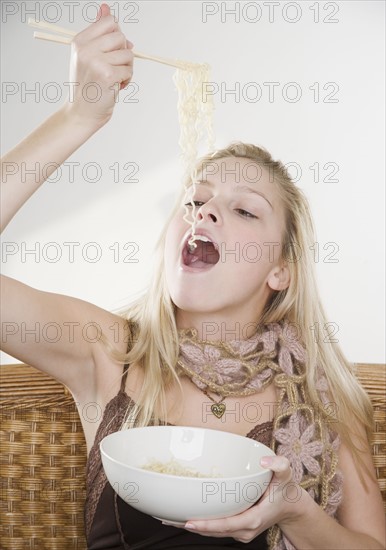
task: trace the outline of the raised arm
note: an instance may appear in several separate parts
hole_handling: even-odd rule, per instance
[[[97,20],[73,39],[70,72],[70,81],[78,84],[74,88],[74,95],[54,114],[3,158],[1,169],[1,229],[5,227],[26,201],[65,160],[97,131],[109,121],[113,112],[117,92],[128,84],[132,75],[133,56],[131,50],[132,44],[126,40],[106,5],[102,5]],[[102,330],[114,345],[112,325],[118,322],[124,329],[124,320],[91,304],[66,296],[39,291],[11,278],[2,276],[1,287],[2,348],[5,352],[50,374],[64,383],[75,393],[83,386],[86,378],[89,383],[95,363],[95,353],[101,353],[101,346],[95,345],[95,331]],[[81,91],[88,82],[98,82],[101,90],[100,100],[95,103],[85,101]],[[23,164],[27,167],[42,166],[39,177],[28,173],[22,182],[19,167]],[[52,331],[56,328],[59,336],[55,342]],[[91,323],[95,324],[94,335],[90,336],[93,329]],[[44,330],[51,326],[51,335]],[[85,334],[85,326],[90,333]]]
[[[117,92],[131,80],[133,55],[131,51],[132,44],[126,40],[106,5],[102,5],[101,10],[105,15],[76,36],[73,40],[70,71],[70,82],[74,83],[72,95],[61,108],[5,156],[1,159],[1,192],[2,196],[1,215],[1,229],[3,230],[19,209],[28,199],[62,163],[97,131],[109,121],[113,112]],[[87,101],[83,96],[84,87],[91,82],[98,82],[101,92],[98,102]],[[41,167],[38,178],[34,172],[29,173],[28,168]],[[21,180],[19,169],[23,162],[26,169]]]

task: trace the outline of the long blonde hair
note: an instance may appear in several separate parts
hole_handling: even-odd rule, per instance
[[[368,441],[372,430],[372,406],[369,398],[354,376],[354,366],[350,364],[335,341],[328,338],[330,327],[318,293],[311,246],[315,243],[315,233],[307,199],[303,193],[291,180],[281,161],[274,161],[267,151],[254,145],[237,142],[200,159],[197,165],[198,172],[202,171],[206,164],[222,158],[235,157],[249,159],[268,171],[272,182],[276,187],[284,207],[285,217],[285,228],[283,237],[282,256],[286,261],[291,277],[289,287],[284,290],[273,292],[265,307],[259,323],[264,324],[285,319],[296,325],[300,338],[306,349],[308,357],[307,372],[307,388],[312,404],[323,409],[316,386],[318,377],[317,368],[322,369],[328,381],[330,397],[333,407],[332,415],[336,417],[336,430],[360,462],[359,448],[352,443],[351,437],[356,420],[365,427]],[[132,332],[132,346],[126,355],[118,354],[110,349],[115,358],[124,363],[137,364],[142,367],[144,378],[139,400],[126,419],[125,426],[158,423],[159,418],[166,420],[165,390],[172,380],[179,382],[175,368],[178,356],[178,335],[175,320],[175,307],[169,295],[164,276],[164,247],[166,231],[170,220],[182,203],[179,199],[158,241],[156,269],[148,291],[121,314],[129,321]]]

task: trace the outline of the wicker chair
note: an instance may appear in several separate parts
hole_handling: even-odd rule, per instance
[[[2,493],[1,512],[1,547],[5,550],[66,550],[73,549],[82,550],[86,548],[83,526],[83,513],[85,490],[86,447],[77,409],[72,397],[65,387],[48,376],[27,365],[6,365],[1,368],[1,397],[0,408],[2,424],[0,433],[1,449],[1,489]],[[358,377],[372,399],[374,410],[373,456],[378,478],[386,507],[386,437],[385,414],[386,405],[385,392],[386,386],[385,365],[358,364]]]

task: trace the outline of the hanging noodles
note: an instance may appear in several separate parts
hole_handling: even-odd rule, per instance
[[[197,182],[197,171],[195,167],[198,156],[198,149],[203,139],[206,138],[206,148],[211,151],[214,147],[214,134],[212,124],[214,106],[212,96],[203,98],[204,84],[210,81],[210,67],[206,64],[199,64],[176,60],[167,59],[133,51],[134,57],[150,60],[171,66],[178,67],[173,78],[178,94],[178,113],[180,128],[180,136],[179,143],[182,153],[182,158],[185,170],[184,178],[186,194],[191,189],[191,202],[192,208],[191,219],[189,219],[189,208],[185,206],[184,220],[192,225],[192,231],[188,244],[193,248],[197,247],[194,241],[195,236],[196,212],[193,199]],[[39,21],[29,18],[28,25],[41,29],[48,29],[59,34],[55,35],[41,32],[35,32],[33,37],[63,44],[70,44],[77,32],[43,21]]]
[[[178,114],[180,129],[179,145],[181,149],[181,155],[184,167],[184,182],[186,193],[190,192],[191,212],[185,204],[185,214],[183,219],[192,226],[192,230],[188,245],[194,248],[196,247],[195,240],[196,208],[193,200],[197,182],[197,171],[196,166],[199,148],[205,140],[205,146],[207,150],[212,150],[214,146],[213,118],[214,104],[211,94],[204,97],[204,84],[210,81],[210,65],[178,62],[183,64],[183,68],[176,70],[173,78],[178,94]]]

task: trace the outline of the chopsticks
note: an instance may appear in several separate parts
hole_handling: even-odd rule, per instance
[[[53,31],[57,33],[56,35],[43,32],[34,32],[34,38],[64,44],[71,44],[73,38],[77,33],[71,30],[43,21],[37,21],[32,18],[28,18],[28,25],[35,28]],[[154,61],[163,64],[171,66],[176,68],[185,70],[198,65],[199,64],[168,59],[156,56],[141,53],[137,51],[133,52],[134,57],[146,60]]]

